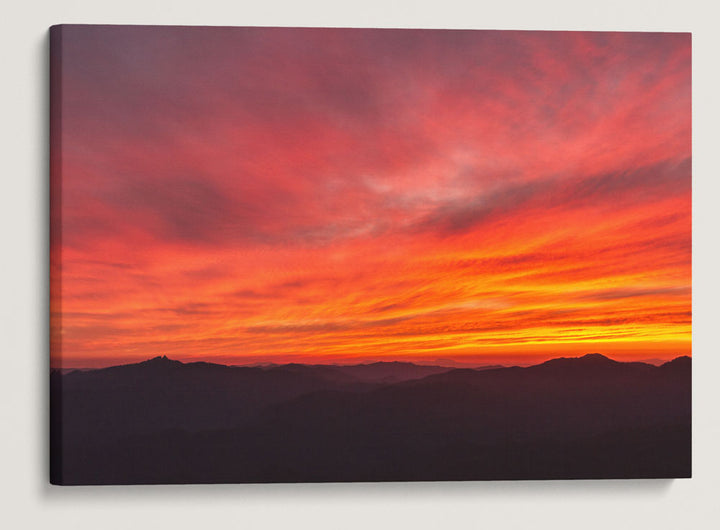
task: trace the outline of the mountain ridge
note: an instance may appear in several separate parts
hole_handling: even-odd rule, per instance
[[[440,364],[420,364],[410,361],[404,361],[398,360],[363,362],[355,364],[296,363],[298,362],[282,363],[225,364],[208,361],[183,361],[169,358],[166,354],[156,356],[140,361],[96,368],[51,368],[51,371],[60,371],[65,374],[75,371],[88,372],[114,368],[138,366],[213,366],[231,368],[255,368],[270,370],[283,367],[287,368],[296,367],[324,367],[341,369],[350,368],[366,368],[384,366],[408,367],[423,368],[430,367],[451,370],[494,370],[504,368],[528,368],[550,364],[571,363],[582,365],[639,364],[660,367],[684,359],[693,359],[688,355],[682,355],[657,363],[645,361],[623,361],[617,360],[600,353],[588,353],[574,357],[555,357],[533,364],[519,366],[499,364],[491,365],[463,366],[459,367]],[[655,358],[651,361],[660,361]]]
[[[51,456],[54,484],[130,484],[208,482],[329,482],[395,480],[462,480],[566,478],[664,478],[690,476],[691,358],[683,355],[661,366],[631,362],[621,362],[597,355],[558,359],[532,366],[486,369],[422,367],[388,363],[343,367],[324,365],[281,365],[269,368],[230,366],[200,362],[184,363],[160,355],[139,363],[83,372],[51,374]],[[390,377],[398,367],[414,378],[400,380]]]

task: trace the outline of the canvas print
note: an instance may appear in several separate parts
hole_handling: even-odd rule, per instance
[[[61,25],[50,28],[51,266],[50,481],[62,485],[122,484],[682,478],[691,476],[691,35],[679,33]]]

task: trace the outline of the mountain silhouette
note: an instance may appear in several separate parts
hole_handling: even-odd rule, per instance
[[[337,366],[335,367],[338,371],[352,376],[360,380],[367,382],[392,383],[422,378],[430,375],[448,371],[450,368],[438,366],[417,365],[413,363],[405,362],[394,361],[390,362],[378,362],[367,364]]]
[[[577,358],[567,357],[556,358],[544,362],[539,366],[560,366],[558,365],[593,367],[601,366],[616,365],[620,363],[598,353],[589,353]]]
[[[52,481],[60,484],[105,484],[223,482],[275,482],[685,477],[690,476],[691,358],[681,357],[662,365],[618,362],[597,353],[577,358],[557,358],[534,366],[480,369],[423,366],[400,362],[363,364],[351,366],[290,364],[264,367],[232,367],[209,363],[184,363],[162,356],[135,364],[88,371],[51,374]]]

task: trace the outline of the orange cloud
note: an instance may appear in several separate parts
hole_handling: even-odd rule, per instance
[[[631,358],[666,358],[691,352],[691,200],[690,37],[686,34],[99,27],[70,26],[63,29],[61,127],[51,146],[63,156],[54,168],[53,255],[53,363],[70,366],[113,364],[164,354],[181,359],[323,362],[404,358],[422,361],[519,362],[527,358],[599,351]]]

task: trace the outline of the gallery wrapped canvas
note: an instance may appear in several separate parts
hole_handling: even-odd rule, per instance
[[[674,33],[62,25],[51,28],[51,267],[51,482],[58,484],[123,484],[666,478],[691,476],[691,35]]]

